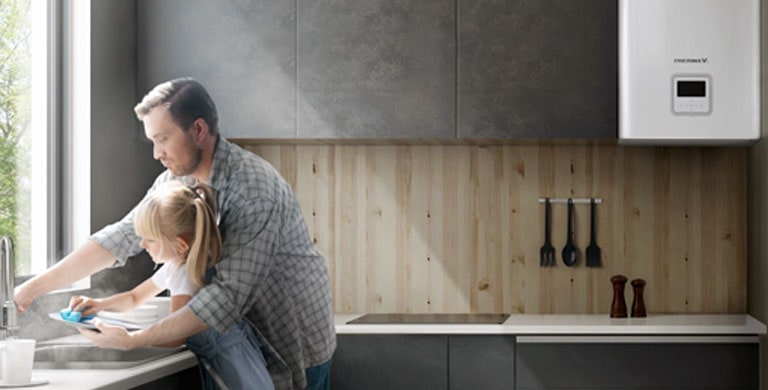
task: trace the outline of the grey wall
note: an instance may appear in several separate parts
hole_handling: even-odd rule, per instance
[[[143,196],[163,167],[152,158],[152,145],[144,138],[143,127],[134,115],[133,108],[146,91],[136,89],[137,62],[136,57],[136,3],[132,0],[94,0],[92,4],[92,30],[91,129],[92,133],[91,158],[92,191],[91,226],[93,232],[123,217]],[[95,276],[92,281],[94,286],[107,292],[130,289],[151,273],[154,265],[147,255],[142,255],[123,268],[105,271]]]

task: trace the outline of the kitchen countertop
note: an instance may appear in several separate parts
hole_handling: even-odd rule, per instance
[[[524,336],[652,336],[674,335],[679,336],[751,336],[767,334],[766,325],[749,315],[733,314],[650,314],[645,318],[611,318],[607,315],[547,314],[512,314],[503,324],[345,324],[350,320],[359,317],[363,314],[336,314],[335,318],[336,334],[506,334]],[[135,367],[123,369],[34,369],[32,378],[49,380],[48,385],[32,387],[28,389],[62,390],[77,389],[128,389],[156,380],[197,365],[197,359],[192,352],[187,350]],[[66,341],[83,336],[76,335],[50,341]]]
[[[512,314],[503,324],[346,324],[346,322],[361,316],[363,314],[336,314],[335,318],[336,334],[503,334],[526,335],[686,335],[728,335],[733,336],[767,334],[766,325],[749,315],[741,314],[650,314],[644,318],[611,318],[606,314]]]

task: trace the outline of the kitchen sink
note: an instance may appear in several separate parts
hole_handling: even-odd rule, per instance
[[[123,350],[107,349],[88,344],[42,344],[35,349],[34,364],[33,369],[119,369],[137,366],[168,356],[187,349],[183,346],[174,348],[150,347],[124,351]]]

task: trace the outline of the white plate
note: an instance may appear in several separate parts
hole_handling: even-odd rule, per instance
[[[147,324],[141,324],[125,321],[101,317],[97,316],[92,319],[79,322],[68,321],[61,318],[60,314],[57,312],[49,313],[49,317],[57,321],[65,324],[69,326],[80,328],[97,329],[93,324],[94,319],[99,319],[105,323],[109,325],[120,326],[125,328],[130,331],[135,330],[143,329]]]
[[[29,387],[36,386],[45,385],[49,383],[49,381],[45,379],[39,379],[33,378],[30,382],[22,384],[0,384],[0,388],[8,388]]]
[[[158,307],[154,305],[148,305],[144,304],[132,310],[123,312],[118,312],[102,310],[97,314],[101,318],[107,318],[143,324],[156,322],[158,319]]]
[[[98,314],[111,313],[117,315],[129,315],[137,317],[156,317],[158,314],[158,307],[155,305],[147,304],[143,304],[133,309],[128,311],[116,312],[103,310]]]
[[[104,312],[100,312],[97,317],[105,321],[117,321],[124,322],[141,325],[148,325],[156,322],[160,319],[156,316],[148,317],[136,317],[129,315],[121,315],[118,313]]]

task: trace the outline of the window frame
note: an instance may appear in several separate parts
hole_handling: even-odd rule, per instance
[[[45,165],[46,211],[42,216],[37,216],[37,225],[44,223],[46,240],[45,245],[45,255],[31,258],[31,275],[16,275],[15,280],[17,285],[54,264],[84,242],[90,234],[90,83],[90,2],[79,0],[31,0],[45,2],[46,11],[46,62],[45,66],[46,140],[45,150],[48,158]],[[90,288],[90,276],[65,289]]]

